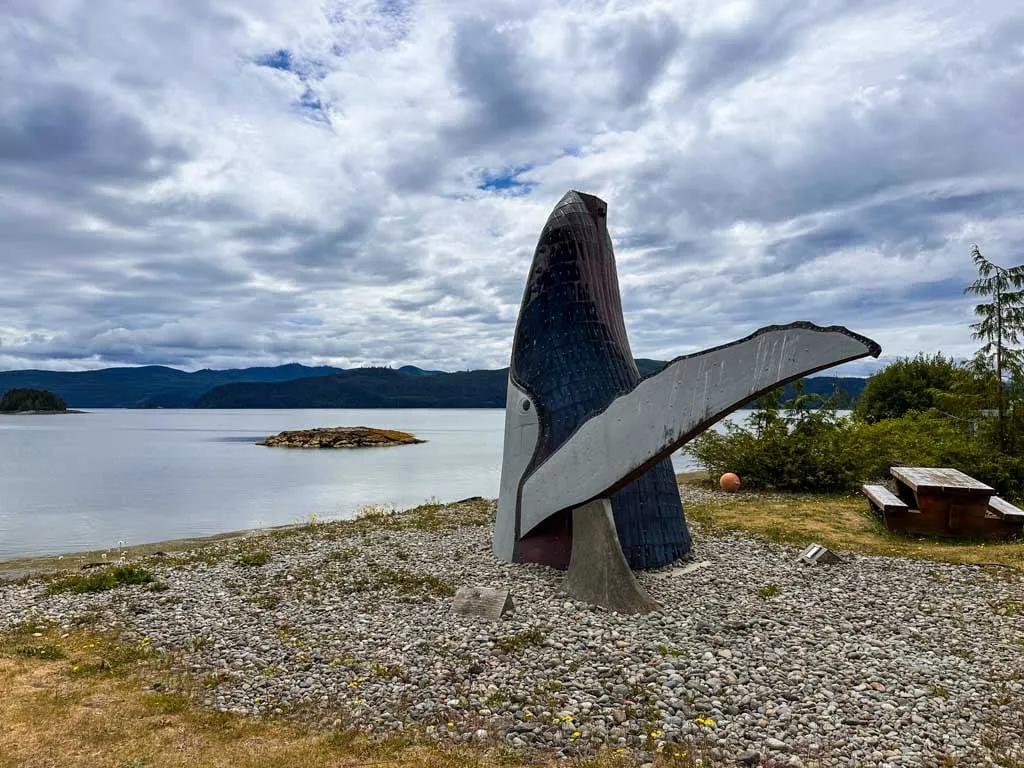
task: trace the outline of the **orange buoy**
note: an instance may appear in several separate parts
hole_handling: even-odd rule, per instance
[[[740,478],[734,473],[729,472],[722,475],[719,482],[722,489],[727,492],[736,492],[740,487]]]

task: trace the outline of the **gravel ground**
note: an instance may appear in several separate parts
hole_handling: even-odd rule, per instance
[[[285,538],[252,538],[271,549],[271,561],[257,568],[237,564],[232,542],[202,550],[226,555],[182,565],[176,556],[145,561],[166,589],[131,586],[94,594],[47,594],[42,583],[0,585],[0,630],[33,616],[69,625],[75,615],[91,614],[101,627],[117,627],[175,654],[179,668],[203,677],[199,696],[209,707],[249,714],[287,714],[334,727],[354,725],[383,734],[415,726],[434,738],[505,743],[524,752],[539,748],[567,756],[620,747],[644,761],[656,750],[700,752],[727,765],[800,766],[869,766],[996,765],[995,754],[1024,755],[1024,576],[1013,571],[850,554],[841,565],[806,567],[795,562],[797,550],[739,535],[709,536],[696,529],[694,559],[708,565],[681,575],[678,568],[639,574],[639,580],[667,610],[635,618],[594,609],[559,594],[560,573],[540,566],[512,566],[492,559],[486,525],[443,530],[342,529],[329,524]],[[449,589],[462,585],[511,588],[516,610],[497,622],[451,614]],[[479,514],[482,501],[446,509],[445,514]],[[684,487],[685,502],[720,495]]]

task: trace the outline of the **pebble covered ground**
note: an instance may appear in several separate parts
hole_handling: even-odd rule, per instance
[[[695,527],[694,561],[708,564],[681,574],[681,566],[638,575],[664,612],[626,617],[568,600],[558,589],[563,574],[540,566],[515,566],[494,560],[490,552],[491,501],[469,500],[449,507],[366,519],[359,524],[323,524],[246,538],[239,563],[237,541],[144,561],[159,585],[126,586],[100,593],[47,595],[43,581],[0,585],[0,630],[28,619],[71,624],[83,615],[171,653],[178,668],[203,680],[196,695],[208,706],[248,714],[278,714],[306,718],[328,727],[356,726],[381,734],[416,727],[430,738],[503,743],[527,755],[535,748],[567,756],[620,748],[643,764],[657,751],[705,755],[705,765],[842,766],[1021,765],[1024,753],[1024,577],[1016,571],[844,553],[844,563],[809,567],[796,563],[797,549],[738,535],[707,535]],[[515,610],[497,622],[451,613],[451,593],[459,586],[508,587]],[[683,487],[684,502],[707,501],[720,494]]]

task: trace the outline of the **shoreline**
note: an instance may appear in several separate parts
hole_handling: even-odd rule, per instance
[[[338,518],[312,523],[308,521],[247,529],[239,529],[200,536],[178,538],[125,546],[41,555],[30,555],[0,560],[0,587],[4,582],[27,577],[78,569],[87,564],[101,564],[106,556],[111,564],[123,556],[126,560],[184,552],[230,541],[303,530],[312,525],[332,525],[355,522],[356,518]],[[475,496],[442,504],[448,506],[479,500],[494,504],[496,500]],[[404,511],[395,511],[400,515]]]
[[[38,555],[28,555],[0,560],[0,585],[5,580],[11,580],[35,574],[50,573],[69,568],[78,568],[87,563],[102,562],[104,553],[113,560],[125,553],[129,559],[148,556],[160,551],[168,553],[184,551],[232,539],[241,539],[267,532],[283,531],[304,527],[309,522],[293,522],[274,526],[227,531],[204,535],[163,540],[119,547],[115,546],[88,550]],[[676,474],[677,483],[691,485],[707,479],[707,473],[702,470]],[[458,504],[484,497],[476,496],[445,503]],[[326,523],[346,522],[345,518],[322,521]],[[495,503],[496,499],[485,499],[490,503]]]
[[[104,562],[106,556],[111,565],[123,556],[129,560],[187,551],[219,543],[240,540],[265,533],[270,534],[291,529],[299,529],[309,523],[292,523],[277,526],[229,531],[202,536],[179,538],[120,547],[116,546],[106,548],[53,554],[18,557],[0,561],[0,586],[7,581],[38,575],[44,575],[65,570],[76,570],[87,564]]]
[[[64,410],[36,410],[9,412],[0,412],[0,416],[30,416],[37,415],[42,416],[59,415],[82,414],[87,414],[91,412],[75,409],[66,409]]]

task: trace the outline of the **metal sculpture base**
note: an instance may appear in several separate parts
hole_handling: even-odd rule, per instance
[[[572,551],[563,590],[572,598],[624,614],[638,614],[661,610],[661,606],[652,598],[637,581],[623,553],[616,530],[611,502],[608,498],[601,498],[574,509],[572,513]]]

